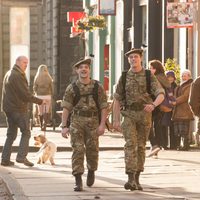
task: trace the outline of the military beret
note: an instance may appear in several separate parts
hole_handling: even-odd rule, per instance
[[[125,56],[128,57],[129,55],[133,53],[138,54],[141,56],[143,55],[143,49],[132,48],[132,49],[125,53]]]
[[[83,58],[81,58],[78,62],[73,65],[73,68],[77,68],[82,64],[86,64],[90,65],[91,63],[91,58],[87,57]]]

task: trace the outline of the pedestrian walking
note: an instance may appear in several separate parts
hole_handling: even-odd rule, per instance
[[[170,121],[169,132],[169,145],[170,149],[174,150],[178,149],[177,148],[176,144],[177,146],[176,138],[174,132],[174,125],[172,120]],[[166,76],[171,85],[172,91],[174,96],[175,92],[175,88],[177,87],[176,78],[174,71],[170,70],[166,72]],[[172,110],[170,114],[172,117]]]
[[[27,166],[33,166],[34,164],[27,159],[28,150],[29,146],[29,140],[31,136],[29,120],[28,105],[29,101],[31,103],[43,104],[43,100],[36,97],[31,94],[28,88],[28,84],[25,73],[28,63],[28,59],[24,56],[19,56],[16,60],[15,64],[6,74],[3,81],[2,96],[2,109],[5,113],[7,121],[8,128],[7,129],[7,137],[3,148],[1,161],[1,165],[6,166],[10,166],[14,165],[14,162],[10,160],[12,150],[12,146],[17,136],[17,131],[19,127],[22,134],[16,159],[16,162],[21,163]]]
[[[124,55],[128,58],[128,60],[130,67],[126,75],[125,83],[124,85],[123,74],[121,76],[118,81],[114,95],[113,114],[113,125],[116,130],[122,131],[125,141],[125,146],[124,150],[125,154],[125,172],[128,176],[128,180],[123,187],[127,190],[134,190],[136,189],[141,190],[143,189],[139,181],[140,173],[144,170],[146,142],[148,138],[151,125],[151,112],[163,101],[164,97],[164,90],[159,83],[154,75],[149,74],[150,82],[150,90],[152,94],[156,97],[154,101],[152,100],[151,95],[148,91],[147,82],[147,74],[145,70],[142,65],[142,60],[143,50],[133,48]],[[123,121],[120,126],[120,111],[123,117]]]
[[[199,93],[200,89],[200,76],[197,78],[196,78],[192,84],[191,89],[189,100],[189,103],[194,114],[198,119],[197,125],[197,129],[195,137],[195,146],[200,147],[200,137],[199,139],[200,135],[200,91]]]
[[[173,112],[172,119],[174,122],[174,132],[176,137],[177,145],[176,145],[178,149],[176,150],[181,150],[188,151],[189,149],[189,139],[190,123],[194,118],[194,117],[188,102],[189,98],[190,90],[193,80],[191,76],[191,72],[188,70],[186,70],[182,72],[181,77],[181,84],[175,90],[176,103],[175,101],[174,104],[175,106]]]
[[[50,120],[51,112],[52,104],[51,106],[53,91],[53,80],[49,73],[48,69],[46,65],[43,64],[39,66],[36,74],[34,79],[33,90],[36,96],[41,99],[45,100],[45,104],[39,105],[38,106],[38,113],[40,121],[40,124],[41,130],[46,131],[46,128],[47,124]]]
[[[153,156],[157,159],[158,153],[162,148],[164,149],[168,149],[168,126],[170,126],[171,122],[171,118],[172,114],[171,109],[162,109],[161,105],[155,109],[152,113],[152,126],[150,132],[149,139],[152,147],[150,152],[147,157]],[[155,75],[157,79],[165,91],[165,100],[168,100],[166,95],[170,92],[171,92],[173,96],[173,93],[170,82],[168,80],[165,74],[164,68],[162,64],[159,60],[151,60],[149,63],[149,67],[151,71],[151,73]],[[175,99],[172,95],[170,98],[175,101]],[[171,107],[173,107],[172,104]]]
[[[107,107],[108,107],[106,94],[104,90],[102,85],[97,81],[90,78],[90,70],[91,58],[84,58],[77,62],[74,66],[78,75],[78,80],[74,83],[69,85],[66,89],[61,106],[63,107],[62,122],[62,136],[67,138],[70,134],[72,149],[73,150],[72,157],[72,173],[75,177],[75,184],[74,191],[83,191],[82,176],[84,172],[84,154],[86,154],[87,167],[88,171],[87,178],[87,186],[93,186],[95,179],[95,172],[98,166],[99,142],[99,136],[104,134],[105,128],[105,123],[107,116]],[[67,125],[67,122],[69,118],[69,115],[71,115],[70,119],[71,119],[69,128]]]

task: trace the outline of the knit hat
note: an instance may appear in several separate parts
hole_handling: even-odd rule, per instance
[[[176,80],[175,74],[174,71],[170,70],[166,72],[166,75],[167,77],[170,76],[174,78]]]

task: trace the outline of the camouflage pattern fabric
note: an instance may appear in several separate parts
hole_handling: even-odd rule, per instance
[[[147,93],[146,82],[145,70],[143,69],[140,73],[135,73],[131,70],[127,71],[126,87],[125,85],[126,95],[126,101],[127,106],[126,109],[122,110],[121,113],[124,116],[122,124],[122,130],[125,140],[124,153],[125,151],[125,157],[126,173],[132,173],[136,171],[144,171],[145,155],[145,148],[149,133],[151,125],[151,113],[148,113],[144,111],[143,112],[144,104],[152,103],[151,96]],[[162,92],[164,95],[164,90],[154,75],[151,75],[151,94],[156,96]],[[117,100],[119,100],[121,105],[124,106],[125,102],[123,102],[123,91],[122,78],[121,76],[118,82],[114,96]]]
[[[72,157],[72,174],[74,175],[79,174],[83,174],[84,172],[84,154],[86,154],[87,166],[89,170],[95,171],[97,170],[98,162],[98,157],[99,147],[98,136],[96,132],[99,123],[98,121],[98,117],[94,118],[90,118],[78,116],[74,116],[70,127],[71,145],[73,150]]]
[[[70,127],[71,145],[73,150],[72,157],[72,175],[80,174],[84,174],[84,156],[86,153],[87,168],[93,171],[97,170],[98,162],[99,142],[98,140],[97,129],[99,125],[98,115],[91,116],[89,117],[83,116],[76,114],[72,114],[71,122]],[[81,97],[79,101],[73,109],[73,99],[75,95],[71,83],[67,88],[63,98],[62,107],[64,107],[70,111],[74,110],[83,113],[90,113],[92,112],[97,113],[98,109],[97,110],[96,104],[93,98],[92,93],[94,86],[94,80],[91,80],[91,84],[85,85],[77,81],[77,85],[80,90]],[[99,84],[98,94],[98,98],[100,109],[107,108],[108,104],[107,103],[107,97],[104,90],[102,85]],[[92,95],[86,95],[90,93]]]

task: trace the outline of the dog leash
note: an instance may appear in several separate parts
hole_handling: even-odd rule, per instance
[[[47,144],[45,142],[40,148],[38,152],[37,151],[36,156],[38,156],[47,146]]]

